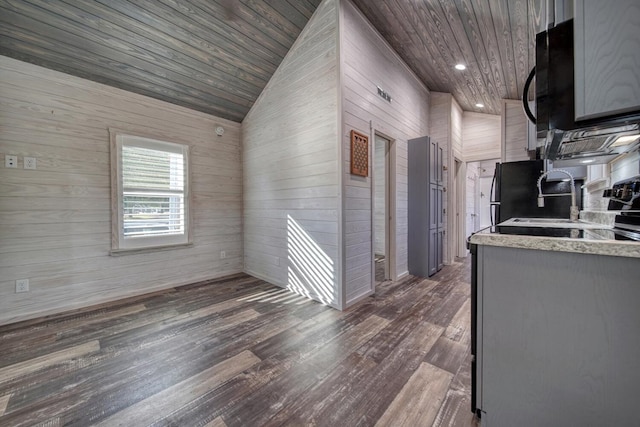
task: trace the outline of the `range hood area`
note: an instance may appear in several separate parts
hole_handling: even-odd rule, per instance
[[[607,163],[620,155],[640,149],[640,81],[630,64],[635,62],[640,51],[640,40],[635,29],[640,21],[637,17],[622,15],[619,21],[611,22],[601,19],[608,6],[585,2],[575,2],[569,14],[576,18],[567,19],[566,13],[558,24],[558,15],[549,28],[536,36],[536,65],[527,82],[525,94],[535,75],[535,118],[523,96],[525,111],[536,127],[538,158],[554,161],[554,165],[571,166],[583,164]],[[638,6],[631,0],[620,0],[622,6],[627,5],[629,11]],[[604,46],[618,45],[618,51],[613,52],[604,48]],[[604,41],[602,34],[607,34],[613,39]],[[559,0],[555,0],[557,10]]]
[[[548,131],[547,136],[543,141],[544,158],[553,161],[555,165],[570,166],[585,164],[607,163],[622,154],[636,150],[640,147],[640,124],[630,124],[621,126],[614,126],[609,128],[583,129],[568,131],[554,130]]]

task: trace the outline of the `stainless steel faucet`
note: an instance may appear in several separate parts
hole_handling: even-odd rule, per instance
[[[575,190],[574,179],[572,175],[567,171],[562,169],[553,169],[548,171],[541,174],[537,181],[538,193],[538,207],[544,207],[544,197],[557,196],[571,196],[570,219],[572,221],[577,221],[579,218],[579,211],[576,202],[576,195]],[[543,194],[541,185],[542,179],[546,177],[550,172],[560,172],[566,174],[570,179],[571,183],[571,193]]]

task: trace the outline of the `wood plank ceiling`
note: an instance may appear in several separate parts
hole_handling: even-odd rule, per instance
[[[520,99],[527,76],[535,64],[535,34],[546,27],[546,10],[544,0],[389,0],[384,1],[352,0],[431,91],[452,93],[463,110],[495,114],[501,114],[501,99]],[[466,64],[467,69],[461,72],[453,68],[456,63]],[[484,108],[476,107],[477,102],[483,104]]]
[[[0,54],[166,101],[239,122],[243,119],[317,7],[320,0],[0,0]],[[534,40],[545,15],[543,0],[352,0],[431,91],[451,92],[464,110],[500,114],[501,98],[521,98],[525,79],[533,63]],[[460,73],[452,68],[459,61],[469,67]],[[486,106],[480,110],[475,103],[482,103]]]
[[[243,119],[317,7],[321,0],[105,0],[0,0],[0,54],[166,101],[239,122]]]

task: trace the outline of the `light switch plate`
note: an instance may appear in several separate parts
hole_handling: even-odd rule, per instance
[[[5,167],[8,168],[17,168],[18,158],[18,156],[14,155],[5,155]]]
[[[24,164],[24,169],[36,169],[37,167],[37,161],[35,157],[24,157],[24,161],[23,166]]]

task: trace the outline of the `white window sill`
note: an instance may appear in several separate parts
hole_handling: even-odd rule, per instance
[[[118,256],[149,253],[179,249],[182,249],[195,246],[191,243],[185,243],[183,244],[176,244],[160,246],[144,247],[140,248],[122,249],[112,249],[110,252],[110,256]]]

